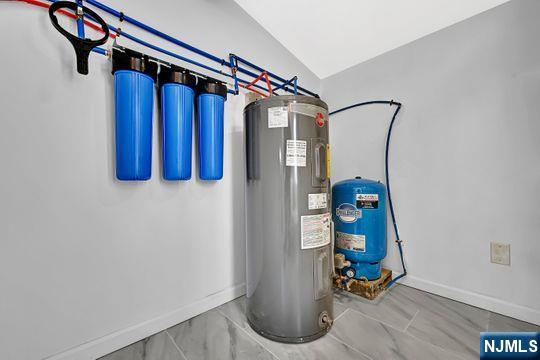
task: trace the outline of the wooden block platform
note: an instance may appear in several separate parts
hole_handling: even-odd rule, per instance
[[[350,279],[346,276],[336,275],[334,278],[334,286],[347,291],[371,300],[375,299],[385,289],[387,284],[391,281],[392,277],[392,271],[388,269],[382,268],[381,273],[381,277],[378,279],[370,281],[368,280],[362,280]]]

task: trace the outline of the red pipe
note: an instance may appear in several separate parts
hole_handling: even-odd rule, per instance
[[[261,92],[253,88],[246,86],[248,85],[239,84],[237,84],[241,87],[251,91],[260,95],[264,97],[268,97],[268,95]]]
[[[28,4],[36,6],[47,9],[50,7],[50,4],[41,2],[36,0],[18,0],[16,1],[24,2]],[[87,20],[84,20],[84,24],[93,29],[99,32],[104,33],[103,29],[99,26]],[[63,14],[61,15],[63,15],[73,19],[78,19],[77,15],[72,13],[61,9],[56,12]],[[110,33],[109,37],[113,38],[113,39],[117,36],[111,32]]]
[[[263,71],[258,77],[248,84],[244,86],[245,85],[239,85],[246,89],[250,90],[264,97],[268,97],[271,96],[272,92],[272,88],[269,79],[268,75],[266,71]],[[253,89],[252,88],[253,85],[263,78],[264,76],[267,85],[269,94],[267,95]]]
[[[269,93],[269,96],[271,96],[273,92],[272,89],[271,83],[270,82],[269,77],[266,71],[264,71],[265,78]]]

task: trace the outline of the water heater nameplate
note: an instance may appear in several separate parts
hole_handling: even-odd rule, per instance
[[[352,234],[340,232],[336,232],[336,247],[341,249],[357,251],[361,252],[365,252],[365,235],[359,234]]]
[[[326,209],[327,207],[327,194],[325,193],[315,193],[313,194],[308,194],[308,208],[309,210],[322,209]]]
[[[288,127],[288,107],[284,106],[285,107],[273,107],[268,109],[268,128],[281,128]]]
[[[331,218],[330,213],[324,213],[315,215],[301,216],[301,249],[310,249],[326,245],[330,243],[330,231],[331,227],[330,220]]]
[[[306,167],[307,141],[303,140],[287,140],[286,147],[286,166]]]

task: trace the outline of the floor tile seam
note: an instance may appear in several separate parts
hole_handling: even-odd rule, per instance
[[[181,355],[182,356],[184,360],[188,360],[187,356],[185,354],[176,342],[175,340],[170,334],[167,330],[164,330],[165,333],[172,342],[174,346]]]
[[[375,321],[391,328],[395,330],[403,333],[405,332],[404,329],[401,329],[395,325],[392,325],[386,322],[373,317],[366,314],[360,311],[353,308],[348,308],[348,309],[361,315],[365,317]]]
[[[345,310],[334,319],[334,322],[338,320],[340,318],[346,313],[350,310],[349,309],[348,306]]]
[[[407,332],[407,330],[412,323],[415,319],[418,314],[419,314],[420,310],[419,308],[410,320],[403,331],[403,332]]]
[[[247,330],[235,321],[230,317],[225,314],[221,309],[217,308],[215,309],[223,316],[230,321],[244,333],[251,339],[265,350],[269,352],[273,357],[279,360],[280,359],[274,352],[269,349],[262,343],[257,339],[250,334]]]
[[[452,350],[444,348],[440,346],[419,338],[413,335],[409,332],[408,331],[406,332],[395,327],[382,321],[378,320],[360,312],[354,309],[349,309],[361,315],[362,316],[380,323],[400,332],[405,335],[409,336],[414,339],[420,342],[428,345],[443,351],[454,355],[464,360],[466,360],[462,357],[458,355],[461,355]]]
[[[420,338],[414,335],[407,331],[406,334],[415,339],[421,342],[441,350],[447,353],[449,353],[463,360],[467,360],[467,359],[463,357],[463,354],[454,350],[445,348],[443,347]]]
[[[367,358],[371,360],[375,360],[373,358],[357,349],[348,344],[336,336],[332,334],[329,333],[324,336],[329,336],[331,337],[341,344],[345,346],[353,351],[358,353]]]

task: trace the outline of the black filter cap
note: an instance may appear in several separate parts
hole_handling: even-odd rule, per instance
[[[226,85],[222,82],[216,79],[210,78],[204,79],[199,79],[197,86],[197,90],[198,94],[215,94],[221,96],[226,99],[228,91]]]
[[[175,65],[173,65],[170,67],[163,65],[161,65],[159,74],[158,78],[160,87],[161,86],[168,83],[173,83],[182,84],[194,89],[197,82],[197,78],[186,69]]]
[[[128,49],[124,49],[120,50],[115,48],[114,47],[112,57],[112,74],[119,70],[132,70],[140,72],[145,74],[151,77],[155,82],[157,79],[157,73],[158,67],[157,63],[149,60],[148,56],[138,52]]]

